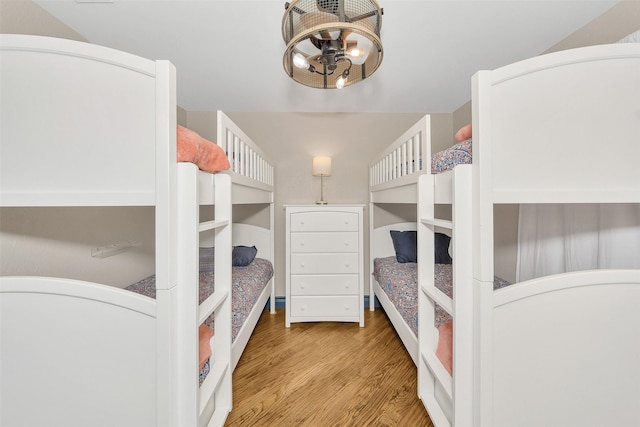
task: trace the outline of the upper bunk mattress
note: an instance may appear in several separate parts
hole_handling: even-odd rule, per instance
[[[455,144],[448,148],[432,155],[431,164],[431,170],[433,174],[441,173],[453,169],[456,165],[463,164],[472,164],[472,140],[469,139]]]

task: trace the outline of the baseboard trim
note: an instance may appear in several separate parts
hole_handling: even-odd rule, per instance
[[[285,303],[285,296],[276,296],[275,302],[276,308],[277,309],[284,309],[286,304]],[[369,303],[370,299],[369,295],[365,295],[364,298],[364,304],[365,308],[369,307]],[[375,298],[374,303],[374,307],[378,308],[382,307],[381,306],[378,299],[374,297]],[[270,308],[270,300],[268,300],[266,305],[265,308]]]

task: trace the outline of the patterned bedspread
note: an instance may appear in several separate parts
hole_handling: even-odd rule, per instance
[[[374,259],[374,271],[373,275],[407,324],[417,336],[418,322],[417,277],[417,263],[398,263],[395,256]],[[453,285],[452,278],[452,264],[435,264],[435,272],[434,277],[436,287],[452,298]],[[446,311],[436,304],[435,311],[435,328],[450,320],[450,316]],[[508,286],[510,283],[500,278],[495,277],[493,290]]]
[[[433,174],[441,173],[442,172],[453,169],[453,167],[459,164],[470,164],[472,161],[472,140],[470,139],[458,143],[440,152],[433,154],[431,169]]]
[[[398,263],[395,256],[380,258],[374,259],[374,270],[373,275],[394,306],[413,332],[417,337],[418,321],[417,277],[417,263]]]
[[[261,258],[255,258],[247,267],[233,267],[232,274],[232,340],[234,340],[263,290],[273,275],[273,267],[271,262]],[[213,252],[212,248],[201,248],[200,255],[200,287],[199,298],[201,303],[214,292],[214,285]],[[127,287],[126,289],[154,298],[156,294],[155,285],[155,274]],[[211,318],[205,322],[213,329],[213,319]]]

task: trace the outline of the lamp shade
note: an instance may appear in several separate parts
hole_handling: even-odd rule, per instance
[[[331,176],[331,157],[325,156],[317,156],[313,157],[312,166],[312,172],[313,176]]]

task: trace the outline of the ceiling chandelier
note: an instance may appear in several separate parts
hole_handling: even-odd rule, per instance
[[[382,10],[375,0],[299,0],[285,3],[285,12],[282,24],[282,32],[286,47],[283,59],[283,64],[286,72],[296,82],[315,88],[340,88],[359,82],[374,73],[380,65],[383,57],[383,49],[380,35]]]

